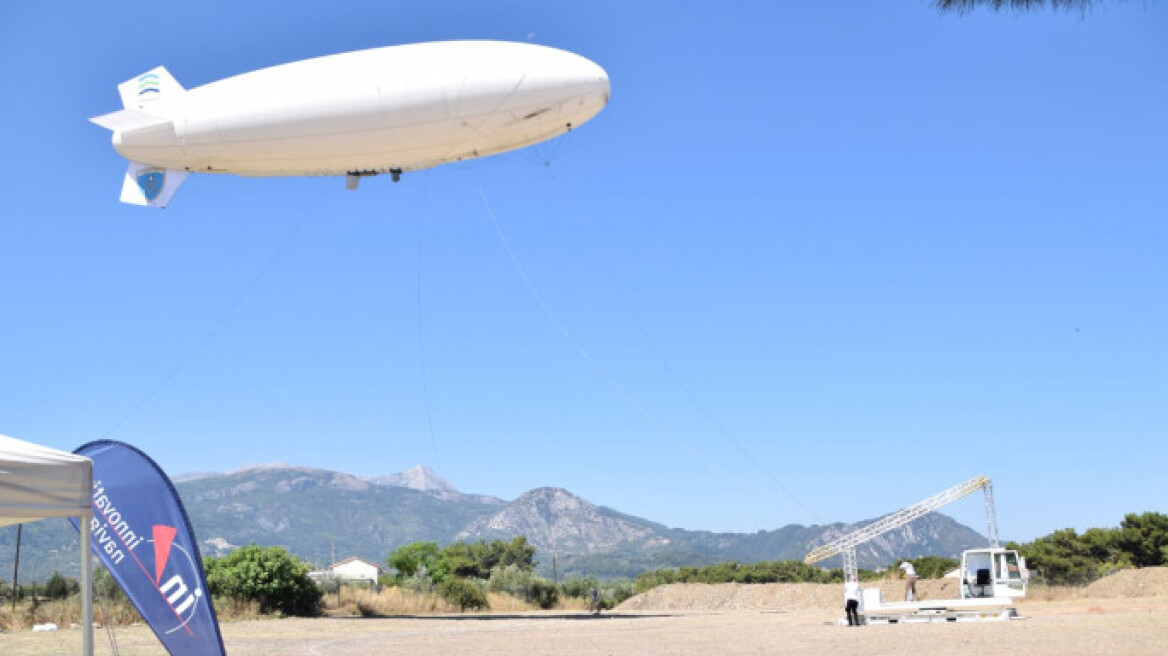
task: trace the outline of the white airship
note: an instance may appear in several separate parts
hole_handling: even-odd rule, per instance
[[[451,41],[392,46],[314,58],[254,71],[186,90],[161,66],[117,86],[125,109],[89,119],[113,132],[113,146],[130,162],[121,193],[121,202],[164,208],[190,172],[227,173],[245,176],[346,176],[346,186],[354,190],[361,177],[388,172],[396,182],[404,172],[513,150],[563,134],[595,116],[608,102],[611,86],[606,72],[594,62],[570,52],[534,44],[488,41]]]

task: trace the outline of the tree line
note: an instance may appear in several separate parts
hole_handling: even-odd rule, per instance
[[[781,561],[749,563],[728,562],[702,567],[667,568],[640,574],[635,580],[636,591],[640,593],[661,585],[673,583],[818,583],[822,584],[843,583],[844,575],[842,569],[823,569],[794,559]],[[888,570],[896,571],[901,562],[910,562],[919,576],[923,578],[938,578],[959,565],[958,561],[951,558],[932,556],[926,556],[914,559],[903,559],[891,564],[886,570],[858,569],[858,575],[861,581],[879,580],[885,577]]]
[[[604,606],[611,607],[634,595],[668,583],[763,583],[786,582],[842,583],[843,570],[813,567],[796,560],[749,563],[728,562],[702,567],[666,568],[640,574],[635,580],[601,581],[592,576],[553,582],[534,573],[536,549],[521,535],[509,541],[456,542],[440,549],[436,542],[416,542],[399,547],[386,558],[387,572],[378,583],[423,592],[434,592],[462,610],[489,608],[488,592],[504,592],[546,609],[554,607],[562,597],[588,597],[595,588]],[[1043,582],[1053,585],[1084,585],[1119,569],[1168,566],[1168,515],[1157,512],[1127,514],[1117,528],[1091,528],[1080,534],[1069,527],[1025,543],[1009,542],[1006,547],[1020,552]],[[321,613],[323,590],[308,577],[309,565],[280,547],[263,547],[252,544],[223,557],[207,557],[203,564],[212,598],[257,602],[262,613],[309,616]],[[16,592],[0,578],[0,599],[15,593],[19,597],[62,599],[79,593],[79,583],[55,573],[44,585],[23,586]],[[922,578],[938,578],[960,564],[952,558],[927,556],[909,560]],[[98,597],[122,597],[120,588],[104,568],[97,568],[93,585]],[[883,571],[859,570],[861,581],[885,577]],[[902,560],[889,565],[894,572]]]
[[[487,593],[492,592],[505,592],[545,609],[554,607],[560,598],[561,590],[555,583],[535,574],[535,547],[529,544],[524,536],[517,536],[509,542],[498,540],[469,543],[457,542],[440,549],[436,542],[417,542],[399,547],[387,557],[386,563],[391,571],[383,577],[382,584],[401,587],[420,592],[436,592],[450,603],[463,610],[489,608]]]
[[[5,580],[0,579],[0,600],[12,598],[14,591],[17,600],[30,599],[36,600],[42,598],[52,600],[65,599],[80,591],[80,585],[77,580],[65,577],[55,571],[52,576],[43,584],[35,583],[28,585],[21,585],[15,592]]]
[[[1131,513],[1126,515],[1118,528],[1089,528],[1080,535],[1072,528],[1061,529],[1029,542],[1021,543],[1009,542],[1007,548],[1015,549],[1026,558],[1028,568],[1037,571],[1040,580],[1051,585],[1085,585],[1119,569],[1150,567],[1168,565],[1168,515],[1157,512],[1147,512],[1140,514]]]

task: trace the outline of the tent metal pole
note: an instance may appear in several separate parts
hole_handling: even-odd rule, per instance
[[[81,569],[83,652],[84,656],[94,656],[93,610],[92,598],[93,592],[92,580],[91,549],[91,531],[92,511],[82,514],[79,520],[81,531],[81,546],[82,550]]]

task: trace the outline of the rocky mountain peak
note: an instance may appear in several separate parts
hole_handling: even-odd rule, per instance
[[[405,471],[370,479],[373,484],[408,488],[425,492],[436,492],[452,494],[460,494],[459,490],[452,484],[438,475],[431,469],[424,465],[417,465]]]
[[[800,559],[811,549],[867,523],[804,526],[795,524],[755,533],[718,533],[671,528],[595,504],[555,486],[533,489],[509,503],[493,497],[457,493],[456,488],[422,465],[379,480],[333,471],[271,463],[224,474],[197,475],[176,484],[205,553],[221,555],[236,546],[251,543],[281,545],[300,557],[319,566],[335,560],[334,555],[353,555],[379,562],[396,547],[418,541],[434,541],[443,546],[454,541],[505,540],[521,535],[536,547],[546,576],[553,561],[563,575],[632,576],[659,568],[737,561]],[[985,545],[985,537],[943,515],[933,513],[860,546],[856,553],[861,567],[883,567],[899,558],[930,554],[954,556],[967,547]],[[75,547],[59,548],[79,537],[66,523],[37,522],[25,530],[32,551],[61,555],[44,559],[40,574],[76,572]],[[11,539],[15,537],[0,530],[0,572],[11,571]],[[829,567],[839,566],[838,557],[822,564]]]
[[[493,514],[475,521],[456,537],[461,540],[502,539],[515,535],[523,535],[540,550],[572,551],[579,553],[598,553],[610,550],[621,544],[636,541],[652,541],[655,536],[652,529],[638,524],[611,510],[596,506],[564,489],[547,487],[531,490]]]

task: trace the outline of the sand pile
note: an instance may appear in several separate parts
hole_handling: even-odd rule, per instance
[[[670,610],[741,610],[796,611],[840,609],[843,605],[843,584],[785,583],[753,584],[725,583],[721,584],[672,584],[658,587],[629,599],[617,607],[617,610],[659,611]],[[958,593],[956,579],[917,581],[918,596],[923,599],[956,598]],[[862,587],[880,587],[884,600],[903,600],[904,581],[866,582]]]
[[[832,610],[843,606],[843,584],[782,583],[762,584],[725,583],[721,584],[674,584],[661,586],[627,600],[615,610],[640,611],[662,611],[673,610],[706,611],[731,610],[791,611]],[[1135,570],[1124,570],[1099,580],[1082,590],[1081,596],[1089,598],[1121,598],[1168,597],[1168,566]],[[957,579],[919,580],[917,585],[918,597],[923,600],[952,599],[959,597]],[[904,583],[900,580],[863,583],[864,588],[879,587],[886,602],[903,600]]]
[[[1168,596],[1168,567],[1153,567],[1149,568],[1123,570],[1103,578],[1087,586],[1084,592],[1085,596],[1091,598],[1131,598]]]
[[[687,583],[660,586],[629,599],[618,606],[617,610],[783,610],[801,610],[833,608],[842,604],[837,598],[842,599],[842,586],[832,586],[806,583],[792,584],[743,584],[735,583],[713,584]]]

